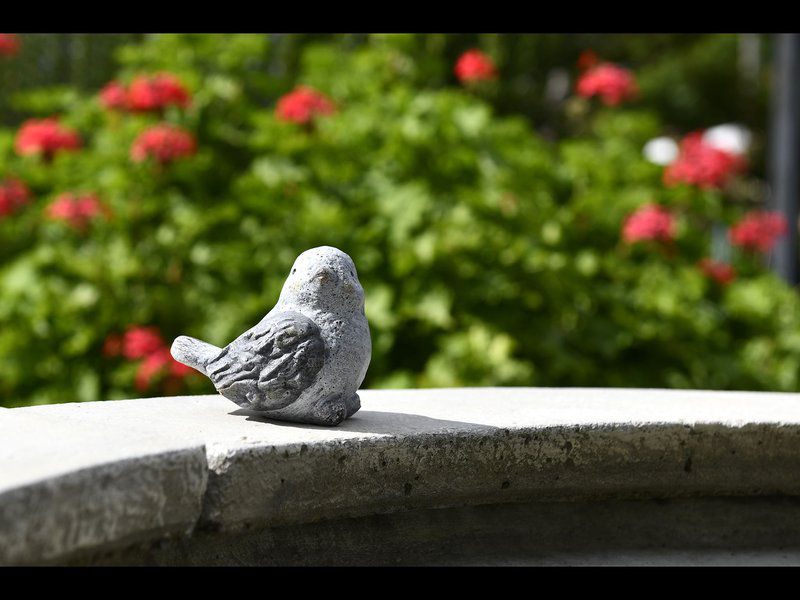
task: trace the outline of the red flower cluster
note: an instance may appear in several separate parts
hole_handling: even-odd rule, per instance
[[[171,355],[169,348],[162,347],[157,350],[147,355],[141,363],[135,377],[135,384],[137,389],[141,391],[147,390],[150,386],[153,379],[162,374],[166,373],[168,377],[166,384],[169,388],[174,388],[174,383],[180,381],[193,373],[193,369],[185,365],[174,360]]]
[[[48,206],[46,214],[49,219],[63,221],[75,229],[84,230],[91,220],[99,216],[109,217],[111,211],[93,194],[87,194],[79,196],[71,193],[64,193],[59,196]]]
[[[30,201],[30,192],[26,185],[21,181],[13,178],[10,178],[0,182],[0,217],[6,216],[12,214],[22,206],[26,204]]]
[[[732,244],[739,246],[747,250],[766,253],[773,248],[778,238],[787,233],[788,225],[784,216],[780,212],[760,211],[751,211],[745,215],[743,219],[729,230],[729,238]]]
[[[154,379],[167,375],[165,385],[169,388],[174,389],[176,384],[186,377],[194,372],[191,368],[174,360],[157,327],[131,326],[123,335],[111,334],[107,337],[102,351],[106,356],[111,357],[122,355],[127,360],[141,360],[135,376],[135,385],[138,390],[145,391],[150,387]]]
[[[736,279],[737,274],[734,268],[730,265],[726,263],[714,260],[710,258],[704,258],[699,261],[698,266],[703,273],[711,279],[722,285],[727,285]]]
[[[626,100],[633,99],[638,93],[638,87],[632,72],[627,69],[611,63],[601,63],[585,71],[578,80],[576,90],[579,95],[588,98],[599,96],[603,103],[610,106],[616,106]]]
[[[149,158],[153,158],[160,164],[166,164],[178,159],[193,155],[196,151],[196,142],[191,133],[179,127],[166,123],[162,123],[144,130],[132,144],[130,156],[134,162],[142,162]]]
[[[674,238],[675,230],[674,217],[666,210],[655,204],[649,204],[642,207],[626,218],[622,233],[623,240],[629,244],[644,240],[670,241]]]
[[[746,167],[746,162],[743,157],[714,147],[703,141],[703,131],[697,131],[686,135],[681,143],[679,156],[665,168],[663,177],[665,185],[675,185],[679,183],[685,183],[698,186],[705,189],[721,187],[731,175],[742,170]]]
[[[116,81],[111,81],[101,89],[99,96],[101,104],[108,109],[125,109],[128,105],[128,92],[124,85]]]
[[[310,123],[317,115],[329,115],[335,112],[335,105],[327,96],[308,86],[298,86],[291,92],[281,97],[276,104],[276,116],[279,120],[302,124]]]
[[[10,56],[15,55],[19,51],[20,45],[19,37],[15,34],[5,33],[0,33],[0,56]]]
[[[131,360],[143,358],[155,352],[165,345],[159,331],[156,327],[130,327],[122,339],[122,353],[125,358]]]
[[[174,75],[167,73],[160,73],[152,77],[139,76],[132,81],[128,93],[128,97],[131,109],[137,111],[158,111],[169,105],[175,105],[181,107],[187,107],[190,101],[190,95],[179,79]]]
[[[124,85],[117,81],[112,81],[103,88],[100,93],[100,101],[107,109],[121,109],[139,112],[160,111],[168,106],[173,105],[185,108],[190,102],[190,94],[177,77],[169,73],[159,73],[152,76],[136,76],[127,89]]]
[[[30,119],[23,123],[18,132],[15,141],[16,152],[20,155],[40,154],[50,161],[57,151],[72,151],[81,147],[81,140],[77,132],[60,124],[56,118],[48,118],[44,119]]]
[[[579,56],[577,63],[578,68],[582,71],[585,71],[595,66],[599,63],[599,58],[593,50],[589,49],[582,52]]]
[[[493,80],[497,77],[497,73],[495,65],[491,58],[480,50],[476,49],[472,49],[463,53],[456,62],[454,69],[455,74],[461,83],[471,83],[481,81]]]

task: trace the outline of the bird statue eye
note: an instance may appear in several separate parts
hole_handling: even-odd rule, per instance
[[[296,268],[293,268],[291,272],[291,274],[295,274],[297,270]]]

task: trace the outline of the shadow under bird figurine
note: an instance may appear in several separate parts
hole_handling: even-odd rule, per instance
[[[223,348],[186,336],[176,337],[171,348],[172,356],[178,361],[203,373],[211,380],[220,394],[242,407],[258,411],[268,418],[330,426],[337,425],[360,409],[360,401],[357,391],[365,376],[371,357],[371,339],[364,308],[364,293],[351,257],[334,247],[322,246],[305,251],[296,260],[284,284],[277,304],[259,323]]]

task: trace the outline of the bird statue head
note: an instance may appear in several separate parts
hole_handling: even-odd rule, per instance
[[[307,250],[298,256],[293,265],[282,289],[279,301],[280,305],[287,308],[303,306],[344,316],[364,312],[364,291],[359,281],[354,263],[350,256],[335,247],[322,246]]]

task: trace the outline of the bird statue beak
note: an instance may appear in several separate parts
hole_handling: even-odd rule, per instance
[[[314,274],[313,279],[320,282],[321,284],[325,284],[329,282],[334,281],[335,282],[338,278],[335,272],[329,269],[323,269]]]

